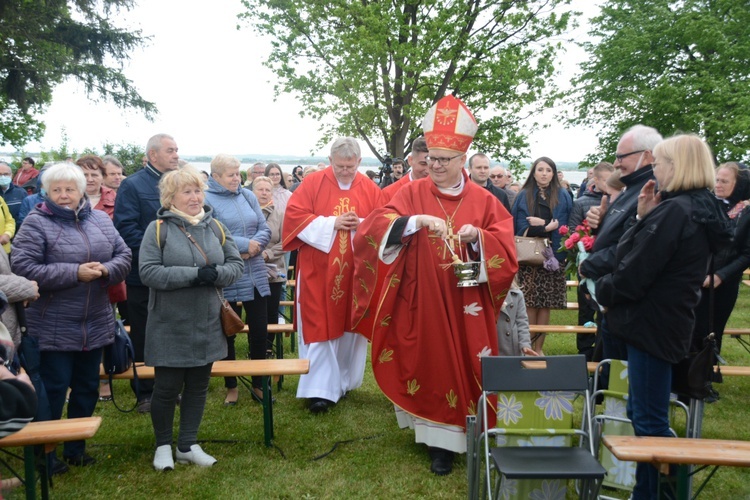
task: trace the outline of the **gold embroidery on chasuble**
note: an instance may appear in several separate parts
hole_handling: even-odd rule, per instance
[[[344,257],[349,249],[349,241],[350,235],[349,231],[338,230],[338,248],[339,256],[333,260],[333,265],[338,265],[338,273],[334,279],[334,285],[331,292],[331,299],[337,304],[345,294],[344,290],[340,287],[343,280],[345,271],[349,266]],[[334,207],[333,212],[333,216],[338,216],[351,211],[355,210],[355,206],[350,206],[350,197],[339,198],[339,204]]]
[[[474,401],[470,401],[469,405],[467,409],[467,414],[472,415],[476,415],[477,413],[476,403]]]
[[[386,315],[380,322],[380,326],[385,327],[389,326],[390,322],[392,318],[391,315]]]
[[[498,269],[502,267],[502,265],[505,261],[505,259],[501,258],[496,254],[497,255],[493,255],[490,259],[486,261],[486,266],[489,268],[494,269]]]
[[[381,353],[378,358],[380,364],[385,363],[393,360],[393,355],[394,351],[391,349],[384,349]]]
[[[413,380],[407,381],[407,393],[413,397],[420,388],[418,384],[416,379],[411,379]]]
[[[456,409],[457,404],[458,400],[458,397],[452,388],[446,395],[446,398],[448,402],[448,406],[453,409]]]

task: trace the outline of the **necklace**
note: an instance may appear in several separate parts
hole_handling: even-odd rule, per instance
[[[447,235],[445,238],[446,242],[448,242],[454,251],[459,250],[458,245],[458,236],[454,235],[453,230],[454,219],[464,199],[465,198],[461,198],[452,215],[449,216],[442,203],[438,196],[435,196],[438,203],[446,218],[446,229]]]

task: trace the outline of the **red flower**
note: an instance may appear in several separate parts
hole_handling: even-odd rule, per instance
[[[560,235],[566,235],[569,233],[569,229],[568,226],[564,225],[562,226],[560,226],[558,231]]]
[[[567,250],[572,250],[576,242],[572,241],[572,237],[565,240],[564,245]]]
[[[595,241],[595,237],[591,236],[585,236],[581,238],[581,242],[583,243],[584,248],[586,251],[590,251],[593,247],[594,241]]]
[[[587,229],[582,225],[577,225],[575,229],[576,232],[583,232]]]
[[[568,241],[572,241],[571,245],[572,245],[578,242],[581,238],[580,234],[576,232],[577,233],[572,233],[566,242],[567,243]]]

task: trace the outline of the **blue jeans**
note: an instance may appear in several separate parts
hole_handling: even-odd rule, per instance
[[[67,418],[89,417],[93,415],[98,399],[100,365],[102,357],[102,347],[89,351],[40,351],[41,359],[40,374],[47,393],[52,421],[61,419],[66,397],[67,388],[71,389],[67,411]],[[76,457],[82,455],[85,450],[85,440],[65,442],[63,454],[66,457]]]
[[[672,436],[669,427],[669,401],[671,388],[672,364],[655,357],[650,354],[628,344],[627,348],[628,360],[629,396],[627,404],[627,414],[633,425],[636,436]],[[656,498],[659,478],[659,471],[649,463],[638,463],[636,470],[636,484],[631,497],[635,500]]]

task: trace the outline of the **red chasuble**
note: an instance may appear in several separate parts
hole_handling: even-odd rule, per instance
[[[442,194],[429,178],[411,182],[399,190],[389,204],[373,212],[359,228],[355,240],[356,255],[354,328],[359,329],[364,317],[372,322],[372,363],[376,380],[387,397],[405,411],[428,421],[464,427],[466,414],[474,414],[481,391],[480,355],[498,355],[496,321],[505,295],[518,268],[514,243],[512,218],[492,194],[465,178],[464,190],[457,196]],[[380,289],[372,289],[378,281],[377,270],[378,253],[392,224],[399,217],[420,214],[432,215],[447,220],[450,216],[455,233],[463,224],[471,224],[478,228],[483,257],[483,274],[488,280],[476,287],[459,288],[451,266],[452,259],[445,242],[423,228],[401,240],[402,246]],[[455,253],[467,251],[465,243],[460,251],[456,244]]]
[[[382,191],[384,198],[383,202],[386,203],[390,201],[398,190],[402,187],[412,181],[411,180],[409,174],[405,173],[398,181],[389,185],[382,189]]]
[[[323,252],[303,242],[297,236],[318,216],[337,216],[353,210],[361,218],[367,217],[375,207],[382,206],[380,189],[367,177],[358,172],[349,190],[341,190],[330,166],[323,171],[309,174],[292,195],[287,206],[283,225],[282,244],[285,251],[298,250],[296,277],[299,284],[299,302],[305,342],[309,343],[332,340],[342,336],[345,331],[350,331],[353,254],[350,231],[338,230],[330,253]]]

